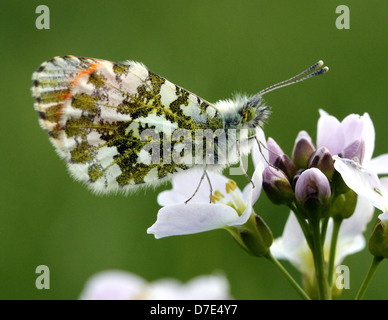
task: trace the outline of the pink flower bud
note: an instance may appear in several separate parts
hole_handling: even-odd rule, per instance
[[[268,161],[272,164],[274,164],[277,158],[280,156],[284,155],[284,153],[283,151],[277,143],[272,138],[268,138],[267,144],[267,148],[270,150],[268,155],[269,157]]]
[[[278,204],[284,204],[291,203],[294,198],[294,193],[291,185],[287,177],[284,172],[279,169],[271,167],[267,167],[263,173],[263,188],[266,193],[268,197],[273,203]]]
[[[331,191],[329,182],[326,176],[317,168],[312,168],[304,171],[300,176],[296,183],[295,192],[296,204],[306,219],[319,219],[326,216],[330,207],[331,197]]]
[[[332,178],[335,170],[334,165],[334,161],[329,151],[326,147],[321,147],[315,151],[311,156],[308,163],[308,168],[310,168],[314,167],[319,169],[325,174],[327,178],[328,178],[330,182]]]
[[[310,156],[316,149],[313,142],[311,138],[306,131],[300,131],[295,141],[294,148],[292,154],[292,159],[297,168],[307,168],[307,166],[308,160]]]

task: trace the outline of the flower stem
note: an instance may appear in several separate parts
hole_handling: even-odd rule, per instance
[[[308,225],[305,219],[300,215],[299,211],[295,205],[291,204],[290,203],[289,207],[292,211],[297,219],[300,226],[304,234],[306,240],[311,250],[313,250],[312,236]]]
[[[327,279],[325,275],[325,269],[323,252],[321,242],[320,225],[320,221],[321,220],[317,219],[310,220],[311,224],[314,248],[313,252],[315,268],[316,275],[320,300],[327,300],[330,298],[329,293],[329,288]]]
[[[311,300],[309,296],[306,293],[299,285],[295,280],[281,264],[271,253],[269,250],[267,254],[265,257],[281,272],[284,277],[291,285],[294,289],[300,296],[302,299],[307,300]]]
[[[328,269],[328,278],[329,286],[331,287],[333,280],[333,275],[335,264],[335,259],[337,243],[340,227],[342,223],[343,219],[334,219],[332,236],[331,239],[330,252],[329,256]]]
[[[363,281],[361,286],[355,298],[355,300],[362,300],[365,293],[379,265],[384,258],[382,257],[374,257],[374,258],[371,265],[369,270]]]
[[[324,218],[321,229],[321,243],[324,244],[325,242],[326,235],[328,223],[330,218],[329,216],[325,218]]]

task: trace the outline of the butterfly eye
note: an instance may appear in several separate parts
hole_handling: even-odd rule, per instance
[[[251,122],[249,121],[253,120],[255,114],[255,110],[252,108],[249,107],[242,112],[242,117],[244,122]]]
[[[248,113],[245,109],[245,111],[243,111],[242,115],[244,122],[246,122],[248,118]]]

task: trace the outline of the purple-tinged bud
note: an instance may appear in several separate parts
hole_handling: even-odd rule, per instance
[[[268,138],[267,145],[268,150],[269,148],[269,157],[268,161],[272,164],[274,164],[277,158],[280,156],[284,155],[284,153],[283,151],[277,143],[272,138]]]
[[[300,176],[295,187],[295,193],[296,203],[305,219],[319,219],[327,216],[330,207],[331,197],[331,191],[329,182],[326,176],[317,168],[312,168],[304,171]]]
[[[335,170],[334,165],[334,161],[329,151],[326,147],[321,147],[315,151],[311,156],[308,162],[308,168],[312,168],[313,167],[317,168],[323,172],[325,174],[329,181],[331,181]]]
[[[267,195],[270,200],[275,204],[287,204],[291,203],[294,199],[294,192],[290,183],[287,177],[284,172],[279,169],[268,166],[263,173],[263,188]]]
[[[300,176],[305,170],[306,169],[299,169],[295,175],[294,176],[291,182],[292,182],[292,185],[295,190],[295,188],[296,184]]]
[[[295,165],[291,159],[285,154],[284,154],[279,157],[277,157],[274,163],[274,166],[278,168],[284,172],[290,181],[292,181],[293,178],[297,171],[297,169]]]
[[[316,149],[313,142],[311,138],[306,131],[300,131],[295,141],[295,142],[292,154],[292,159],[297,168],[307,168],[308,160],[310,156]]]
[[[362,139],[357,139],[352,143],[345,148],[342,153],[343,154],[343,158],[351,159],[361,164],[362,164],[364,158],[365,152],[365,141]]]

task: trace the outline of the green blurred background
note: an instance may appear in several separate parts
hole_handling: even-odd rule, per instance
[[[325,76],[266,95],[266,100],[273,108],[273,114],[265,130],[266,134],[276,139],[286,152],[290,153],[298,130],[306,129],[315,140],[318,109],[322,108],[341,119],[350,113],[369,113],[376,128],[375,156],[387,152],[387,66],[388,2],[379,0],[367,1],[235,1],[225,0],[169,1],[132,0],[110,1],[81,0],[73,1],[1,1],[0,10],[1,71],[0,162],[0,299],[77,299],[86,280],[95,273],[107,269],[120,269],[133,272],[150,281],[171,276],[184,282],[203,273],[223,272],[230,282],[232,295],[237,299],[295,299],[299,298],[287,283],[267,261],[251,257],[242,251],[227,232],[219,230],[199,234],[156,240],[145,231],[155,220],[159,207],[156,201],[157,194],[171,184],[129,196],[96,196],[70,177],[63,162],[56,154],[45,133],[39,126],[30,91],[32,74],[42,62],[58,55],[76,55],[119,61],[130,59],[143,62],[153,71],[210,101],[228,98],[235,92],[256,93],[261,89],[295,74],[322,58],[331,69]],[[349,257],[343,262],[350,267],[350,290],[345,290],[341,298],[352,299],[372,259],[366,248],[360,253]],[[255,208],[271,227],[275,236],[281,235],[288,213],[286,208],[273,206],[263,194]],[[384,261],[365,297],[371,299],[388,299],[388,263]],[[35,268],[41,264],[49,266],[51,273],[50,290],[36,290],[35,285]],[[348,4],[350,11],[350,30],[338,30],[335,25],[337,5]],[[50,8],[50,30],[37,30],[35,8],[43,3]],[[242,188],[247,183],[244,177],[238,177],[237,181]],[[300,278],[290,264],[284,263],[294,276]],[[373,225],[372,221],[366,232],[368,238]]]

